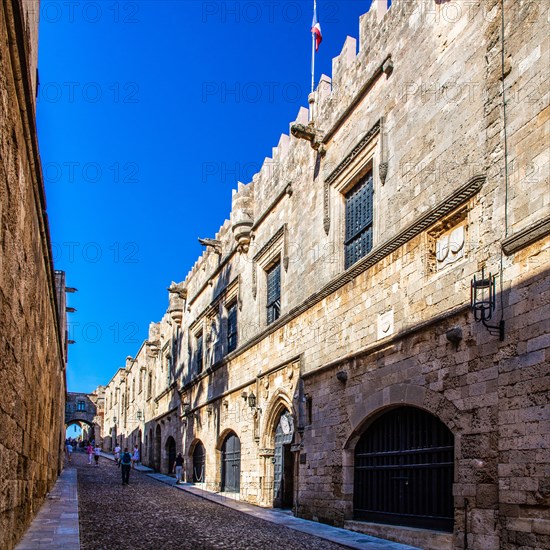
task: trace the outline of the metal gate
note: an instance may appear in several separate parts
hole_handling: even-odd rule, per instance
[[[289,451],[289,447],[292,441],[294,433],[292,416],[286,410],[281,416],[277,425],[275,436],[274,463],[274,507],[292,507],[292,481],[291,476],[292,469],[291,454]]]
[[[230,434],[224,442],[222,449],[222,483],[221,490],[224,492],[240,492],[240,469],[241,447],[239,438],[234,434]]]
[[[200,440],[196,445],[193,454],[193,483],[204,482],[205,462],[205,448]]]
[[[454,510],[452,493],[454,450],[454,438],[452,432],[435,416],[414,407],[402,407],[388,412],[375,421],[359,439],[355,452],[354,513],[356,519],[375,522],[447,531],[452,531]]]

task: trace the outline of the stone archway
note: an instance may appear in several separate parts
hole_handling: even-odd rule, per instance
[[[297,484],[296,475],[297,471],[295,454],[291,450],[294,437],[296,423],[293,413],[292,400],[283,389],[279,389],[273,396],[266,412],[262,428],[262,440],[260,456],[263,460],[263,476],[266,481],[263,485],[261,499],[262,505],[284,508],[293,508],[295,500],[295,491]]]
[[[88,426],[90,434],[88,438],[97,441],[101,446],[101,427],[95,422],[97,413],[97,407],[87,394],[68,392],[65,408],[65,424],[66,428],[75,424]]]
[[[471,420],[470,414],[459,411],[455,405],[444,396],[424,387],[407,384],[395,384],[367,396],[362,400],[355,403],[350,411],[349,418],[351,430],[342,450],[342,460],[341,481],[345,524],[353,524],[354,512],[355,469],[356,449],[364,433],[387,413],[403,407],[416,408],[433,416],[452,433],[454,446],[454,467],[453,482],[464,473],[460,474],[461,441],[463,433],[468,430]],[[437,535],[439,547],[446,548],[450,543],[449,534],[440,531]],[[375,532],[386,537],[395,527],[378,524],[377,531],[366,531],[371,534]],[[455,529],[462,530],[461,517],[455,513]]]

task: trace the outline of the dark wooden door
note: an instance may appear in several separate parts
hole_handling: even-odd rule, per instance
[[[198,442],[195,447],[193,454],[193,482],[204,482],[205,462],[205,449],[202,442]]]
[[[222,491],[227,492],[240,492],[240,472],[241,450],[240,440],[235,434],[231,434],[226,439],[223,445],[222,452]]]
[[[292,491],[293,487],[293,460],[290,448],[294,433],[292,416],[288,412],[284,412],[281,416],[277,425],[275,436],[274,463],[274,507],[287,508],[293,505]]]

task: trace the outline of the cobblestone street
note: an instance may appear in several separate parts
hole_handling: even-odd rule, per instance
[[[129,486],[122,486],[120,471],[111,460],[100,459],[100,467],[88,466],[86,456],[77,452],[72,460],[78,471],[78,485],[81,550],[142,549],[220,549],[319,550],[342,549],[342,546],[249,516],[158,482],[137,471],[132,471]]]

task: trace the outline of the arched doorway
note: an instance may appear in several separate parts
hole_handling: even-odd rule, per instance
[[[354,518],[360,520],[381,523],[446,531],[452,531],[454,511],[452,490],[454,458],[454,435],[436,416],[417,408],[405,406],[390,410],[375,420],[361,436],[355,449],[354,488]]]
[[[161,467],[161,444],[162,434],[160,425],[157,425],[155,433],[154,455],[154,459],[153,466],[156,471],[160,473]]]
[[[192,478],[194,483],[200,483],[205,481],[205,459],[206,455],[204,446],[201,441],[198,441],[195,446],[193,453],[193,476]]]
[[[294,425],[292,415],[285,409],[280,415],[275,432],[274,461],[274,481],[273,506],[280,508],[291,508],[293,505],[293,483],[294,465],[293,454],[291,451],[291,445],[294,434]]]
[[[176,443],[173,437],[169,436],[167,439],[165,446],[166,454],[168,461],[168,468],[167,473],[170,474],[173,470],[176,457]]]
[[[232,433],[225,438],[222,448],[222,457],[221,488],[222,492],[240,492],[240,471],[241,449],[240,441],[237,435]]]

